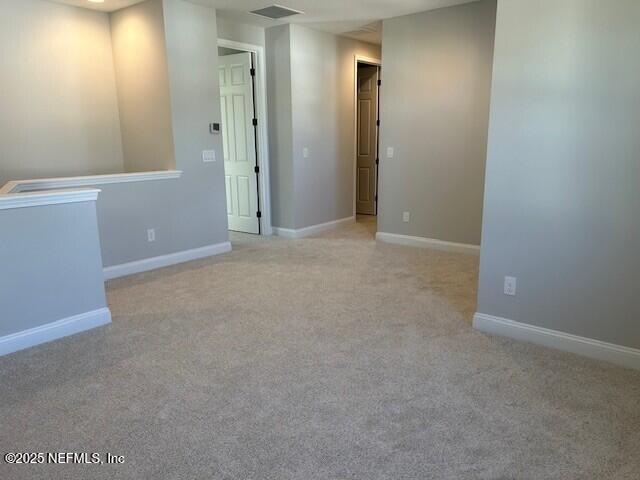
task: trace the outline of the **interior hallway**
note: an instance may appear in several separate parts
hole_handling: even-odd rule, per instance
[[[293,240],[232,235],[233,253],[112,281],[107,291],[114,322],[109,326],[0,358],[0,445],[3,451],[94,451],[125,455],[124,466],[0,466],[0,478],[52,478],[53,471],[67,479],[196,478],[233,479],[462,479],[495,478],[632,479],[640,469],[637,447],[640,443],[640,373],[557,351],[483,335],[470,328],[476,299],[477,257],[375,243],[375,223],[366,220],[313,238]]]

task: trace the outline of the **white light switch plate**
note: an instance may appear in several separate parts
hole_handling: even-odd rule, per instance
[[[309,151],[308,147],[304,147],[303,150],[303,158],[308,158],[309,156]]]
[[[388,147],[387,150],[387,158],[393,158],[394,156],[394,148],[392,147]]]
[[[410,222],[410,212],[403,212],[403,217],[402,215],[403,221],[403,222],[407,223]]]
[[[215,162],[216,160],[216,155],[215,150],[204,150],[202,153],[202,160],[204,163]]]
[[[517,280],[515,277],[505,276],[504,283],[504,293],[505,295],[514,296],[516,295],[517,284]]]

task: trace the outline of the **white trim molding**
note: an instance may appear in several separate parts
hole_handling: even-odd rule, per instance
[[[193,249],[160,256],[140,260],[118,265],[106,267],[103,270],[105,280],[109,280],[121,277],[165,267],[194,260],[222,254],[233,251],[230,241],[221,243]]]
[[[292,229],[277,227],[273,227],[273,232],[275,235],[287,238],[301,238],[313,235],[336,228],[343,225],[355,223],[356,219],[355,215],[341,219],[298,229]]]
[[[275,227],[274,225],[273,230],[273,235],[278,236],[285,238],[296,238],[296,231],[297,230],[280,227]]]
[[[479,313],[475,313],[473,323],[473,327],[477,330],[484,332],[544,346],[608,362],[625,367],[640,370],[640,350],[549,329],[522,323],[500,317]]]
[[[129,173],[110,174],[100,175],[52,178],[10,181],[0,190],[0,194],[18,193],[39,190],[45,190],[71,188],[107,184],[176,179],[181,177],[183,171],[173,170],[160,171]]]
[[[414,247],[434,249],[450,252],[468,254],[479,255],[480,251],[480,246],[476,245],[457,243],[422,237],[410,236],[384,232],[376,232],[376,240],[388,243]]]
[[[260,207],[262,215],[261,220],[261,235],[273,235],[271,212],[270,160],[269,155],[267,101],[266,68],[266,60],[264,46],[245,43],[219,38],[217,42],[217,46],[253,53],[256,60],[256,98],[255,107],[258,115],[257,142],[258,152]]]
[[[84,202],[97,200],[99,189],[81,189],[73,190],[67,189],[53,191],[20,193],[0,194],[0,210],[12,209],[59,204]]]
[[[5,355],[34,346],[75,334],[111,323],[111,314],[109,309],[105,307],[99,309],[66,318],[50,323],[5,336],[0,338],[0,356]]]

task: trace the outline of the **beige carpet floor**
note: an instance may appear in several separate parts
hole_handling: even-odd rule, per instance
[[[482,334],[470,328],[476,298],[477,257],[376,244],[372,218],[314,238],[296,240],[270,239],[233,234],[234,253],[109,282],[107,291],[114,322],[106,327],[0,358],[0,452],[108,452],[126,457],[123,465],[7,465],[0,460],[0,479],[295,479],[299,480],[332,479],[640,479],[640,373],[568,354]]]

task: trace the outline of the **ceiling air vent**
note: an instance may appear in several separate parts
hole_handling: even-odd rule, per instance
[[[260,16],[275,20],[303,13],[303,12],[284,7],[277,5],[273,5],[268,7],[252,11],[250,13]]]

